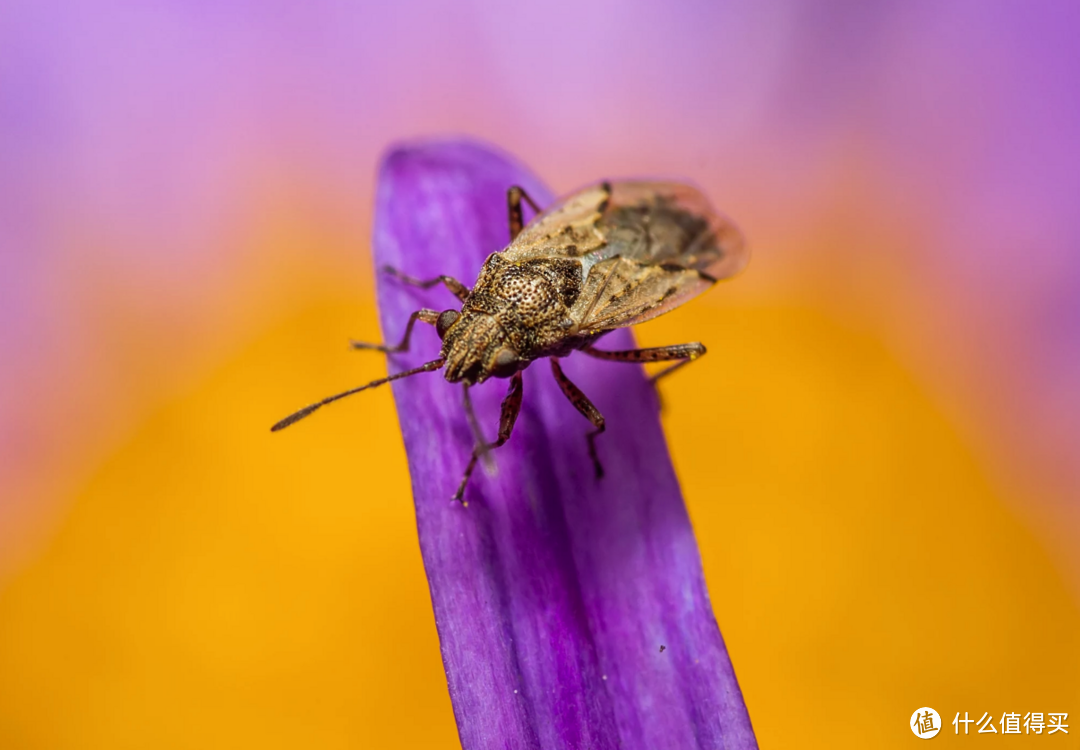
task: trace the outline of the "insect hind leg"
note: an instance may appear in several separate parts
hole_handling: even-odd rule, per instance
[[[563,372],[557,358],[552,357],[551,361],[553,374],[562,392],[581,414],[590,420],[595,428],[586,435],[588,443],[589,453],[598,479],[603,477],[604,471],[596,451],[595,438],[606,430],[606,422],[604,417],[585,395]]]
[[[377,344],[354,341],[350,341],[351,348],[359,350],[374,350],[388,354],[408,351],[411,336],[415,323],[418,319],[428,324],[435,325],[439,316],[439,312],[424,308],[411,314],[408,321],[401,341],[395,346],[389,346],[385,344]]]
[[[585,354],[599,359],[631,363],[639,363],[681,360],[653,375],[649,379],[653,383],[703,356],[707,350],[699,341],[691,343],[650,348],[616,351],[606,351],[596,349],[590,346],[582,350]]]

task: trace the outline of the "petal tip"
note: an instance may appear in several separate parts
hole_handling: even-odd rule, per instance
[[[508,168],[527,174],[525,166],[509,153],[497,146],[470,136],[461,135],[424,137],[392,143],[385,148],[380,160],[379,175],[391,174],[418,164],[460,168],[472,166],[496,166],[504,169]]]

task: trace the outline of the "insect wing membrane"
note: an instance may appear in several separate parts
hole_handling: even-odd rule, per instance
[[[715,211],[701,192],[686,183],[623,181],[612,183],[611,197],[600,219],[598,228],[606,236],[608,245],[613,246],[606,254],[652,264],[676,265],[697,270],[717,281],[735,275],[744,268],[748,259],[748,252],[740,231],[727,219]]]

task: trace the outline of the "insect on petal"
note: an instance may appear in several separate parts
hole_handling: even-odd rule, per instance
[[[589,425],[560,392],[545,361],[525,370],[524,406],[511,440],[493,454],[499,470],[494,477],[478,471],[466,491],[467,508],[450,500],[472,448],[472,437],[462,404],[462,389],[435,372],[397,381],[393,387],[411,474],[419,534],[453,707],[463,748],[614,748],[650,750],[757,747],[753,731],[709,601],[696,544],[658,419],[657,401],[640,368],[575,356],[563,360],[565,371],[606,415],[608,430],[596,443],[607,475],[597,480],[585,445]],[[417,277],[453,276],[471,286],[486,256],[508,244],[506,190],[518,183],[543,206],[553,196],[534,176],[499,152],[469,141],[446,141],[400,146],[386,154],[379,174],[374,237],[375,261]],[[386,340],[398,340],[410,313],[417,309],[461,307],[444,289],[418,290],[382,274],[378,282],[381,323]],[[490,441],[497,430],[498,406],[509,381],[495,379],[472,390],[481,424]],[[412,351],[390,358],[393,373],[437,357],[440,341],[426,325],[414,337]],[[631,348],[632,335],[624,329],[604,339],[605,348]]]

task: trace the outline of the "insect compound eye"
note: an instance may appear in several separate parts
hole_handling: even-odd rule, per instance
[[[447,331],[456,321],[460,314],[457,310],[449,309],[442,312],[437,319],[436,324],[436,331],[440,338],[444,337]]]
[[[514,374],[517,370],[519,361],[517,353],[511,349],[507,348],[502,348],[497,353],[493,361],[492,370],[492,374],[498,377],[508,377]]]

